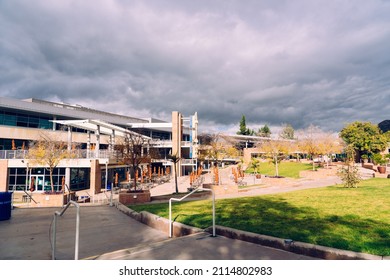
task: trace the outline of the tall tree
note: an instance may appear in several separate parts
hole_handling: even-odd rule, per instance
[[[242,115],[242,117],[240,121],[239,127],[239,131],[236,133],[239,135],[253,135],[254,133],[251,129],[247,128],[246,124],[246,120],[245,115]]]
[[[382,152],[387,147],[389,139],[386,135],[382,133],[378,126],[369,122],[360,122],[356,121],[345,126],[341,131],[339,135],[347,144],[352,146],[355,150],[358,155],[358,157],[364,154],[371,156],[376,153]]]

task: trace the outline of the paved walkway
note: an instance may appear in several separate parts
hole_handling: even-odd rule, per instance
[[[168,260],[219,260],[230,259],[234,260],[257,259],[287,260],[314,259],[305,256],[241,241],[227,238],[220,236],[212,237],[207,232],[180,238],[170,238],[164,233],[138,222],[119,211],[115,207],[103,206],[82,206],[80,210],[80,236],[79,259],[107,259]],[[0,221],[0,260],[50,260],[52,251],[50,233],[54,211],[59,210],[55,208],[23,208],[14,209],[10,220]],[[65,215],[58,220],[57,250],[56,259],[74,259],[75,245],[75,208],[69,208]]]
[[[81,207],[80,245],[79,258],[102,259],[158,259],[162,260],[189,259],[213,259],[217,260],[230,259],[311,259],[309,257],[219,236],[211,237],[206,233],[178,238],[169,239],[166,234],[138,222],[122,213],[115,208],[107,205],[110,200],[110,193],[94,197],[95,202],[106,204],[99,206],[87,206],[92,204],[86,204]],[[50,233],[54,211],[61,210],[57,208],[17,208],[12,211],[11,220],[0,221],[0,259],[17,260],[47,260],[51,258],[51,244]],[[340,183],[340,179],[335,174],[335,168],[330,172],[316,173],[317,179],[304,178],[300,179],[281,179],[263,178],[259,180],[251,176],[246,176],[245,180],[250,187],[242,190],[237,194],[220,195],[216,198],[258,195],[293,191],[303,189],[328,186]],[[69,212],[59,219],[57,251],[57,259],[74,259],[75,221],[75,208],[69,208]],[[174,180],[170,182],[163,184],[151,189],[152,196],[170,194],[175,191]],[[231,166],[220,171],[222,183],[233,183],[230,178]],[[179,181],[179,192],[186,192],[189,186],[189,177],[181,177]],[[205,183],[211,183],[211,174],[205,174]]]

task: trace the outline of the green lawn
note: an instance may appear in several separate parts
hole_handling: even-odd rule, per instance
[[[312,164],[295,162],[284,161],[279,164],[279,176],[295,178],[299,178],[299,172],[305,170],[312,170]],[[272,163],[266,162],[262,162],[258,171],[261,175],[262,174],[270,176],[274,176],[275,174],[275,167]],[[246,171],[246,173],[253,173],[253,169],[249,168]]]
[[[390,256],[390,180],[377,178],[364,181],[355,189],[347,189],[341,186],[335,186],[292,192],[283,194],[220,200],[216,200],[216,224],[247,231],[321,245],[360,252],[364,252],[372,254]],[[173,203],[173,216],[176,221],[201,228],[209,227],[212,223],[210,200]],[[167,218],[169,216],[168,203],[133,206],[131,208],[137,211],[145,210]]]

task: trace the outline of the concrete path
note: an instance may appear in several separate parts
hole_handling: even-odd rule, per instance
[[[200,260],[206,259],[220,260],[229,259],[236,260],[250,259],[283,260],[292,259],[296,260],[312,258],[254,244],[222,237],[211,237],[207,232],[180,238],[170,238],[164,233],[140,223],[124,214],[115,208],[107,206],[81,206],[80,211],[80,238],[79,259],[102,259],[185,260],[195,259]],[[14,209],[10,220],[0,221],[0,260],[51,260],[51,244],[50,233],[54,211],[59,210],[54,208],[27,208],[23,209]],[[57,250],[56,259],[74,259],[75,231],[75,208],[71,208],[58,221]]]
[[[205,233],[179,238],[170,239],[163,233],[138,222],[122,213],[115,208],[108,206],[110,194],[103,193],[93,199],[105,205],[93,206],[82,205],[81,210],[81,218],[79,258],[106,259],[256,259],[310,259],[306,257],[275,249],[223,237],[210,237]],[[60,210],[59,208],[16,208],[12,213],[11,219],[6,221],[0,221],[0,259],[45,260],[51,259],[51,246],[50,233],[54,212]],[[244,196],[252,196],[277,193],[339,184],[340,180],[337,176],[330,174],[314,179],[305,178],[297,179],[271,179],[265,178],[258,180],[253,176],[245,176],[246,183],[253,186],[240,190],[238,194],[218,195],[216,199]],[[70,207],[68,212],[59,219],[57,241],[57,259],[74,259],[75,229],[75,209]],[[151,189],[152,196],[171,194],[175,191],[174,179],[169,182]],[[222,183],[233,183],[231,177],[231,166],[220,171]],[[189,177],[178,178],[179,186],[179,192],[186,192],[189,185]],[[204,183],[211,183],[211,174],[206,174]],[[114,195],[115,200],[118,195]]]

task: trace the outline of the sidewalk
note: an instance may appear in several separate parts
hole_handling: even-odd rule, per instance
[[[314,259],[309,257],[220,236],[212,237],[207,233],[203,232],[198,234],[177,238],[170,239],[166,234],[136,221],[121,212],[114,207],[105,206],[82,206],[80,210],[80,236],[79,259],[122,260],[132,259],[137,260],[221,260],[229,259],[234,260],[256,259],[293,260]],[[51,260],[51,247],[50,233],[54,211],[59,210],[54,208],[26,208],[22,209],[14,209],[10,220],[0,221],[0,260]],[[57,249],[56,259],[65,260],[74,259],[75,245],[75,208],[69,208],[65,215],[58,220]]]

